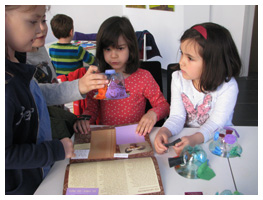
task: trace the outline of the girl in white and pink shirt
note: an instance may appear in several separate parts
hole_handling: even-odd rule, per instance
[[[185,31],[180,40],[181,44],[180,48],[181,54],[180,63],[180,70],[176,71],[172,74],[171,93],[171,99],[170,116],[156,135],[154,143],[156,152],[160,154],[164,153],[168,149],[163,145],[168,142],[168,137],[179,134],[182,130],[184,126],[191,127],[199,127],[198,131],[189,136],[181,137],[181,141],[173,147],[178,156],[186,145],[194,146],[198,144],[204,143],[211,139],[214,131],[227,125],[232,125],[232,119],[237,98],[238,92],[238,86],[234,77],[239,75],[241,64],[240,58],[235,44],[229,31],[225,28],[217,24],[211,23],[198,24]]]

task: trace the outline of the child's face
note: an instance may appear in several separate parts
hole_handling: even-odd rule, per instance
[[[32,46],[34,47],[38,47],[36,48],[44,46],[45,42],[45,40],[47,33],[48,29],[46,21],[46,15],[44,15],[41,20],[40,26],[41,32],[37,34],[36,38]]]
[[[40,23],[41,25],[43,18],[45,15],[46,7],[44,6],[37,6],[33,9],[29,6],[20,6],[19,8],[11,10],[5,12],[5,38],[6,44],[8,48],[8,51],[13,51],[26,52],[31,51],[32,47],[32,45],[36,39],[37,35],[41,33]]]
[[[179,62],[181,71],[184,79],[188,80],[192,80],[195,86],[195,83],[199,83],[203,67],[203,58],[199,55],[198,51],[200,47],[199,46],[195,41],[191,40],[186,40],[181,43],[181,57]]]
[[[112,47],[109,47],[103,50],[104,56],[105,61],[117,72],[124,72],[126,67],[126,64],[128,60],[129,56],[129,49],[127,43],[124,39],[123,36],[120,36],[118,40],[118,45],[116,48]]]

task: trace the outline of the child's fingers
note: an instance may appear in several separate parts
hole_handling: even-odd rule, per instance
[[[98,72],[98,67],[93,65],[90,65],[87,71],[89,74],[96,73]]]
[[[161,154],[165,152],[168,148],[163,145],[163,143],[167,143],[167,141],[168,143],[167,138],[163,137],[163,136],[162,134],[158,135],[158,133],[154,141],[155,148],[157,153]]]
[[[157,143],[157,148],[156,149],[157,153],[162,154],[168,149],[161,143],[159,143],[158,145]]]
[[[136,134],[142,135],[141,134],[142,125],[139,121],[139,123],[136,129]]]
[[[144,125],[143,121],[141,124],[141,121],[137,127],[138,132],[137,130],[136,133],[137,133],[141,136],[145,136],[147,133],[147,128],[145,123]]]
[[[175,147],[179,147],[183,145],[184,143],[185,142],[181,141],[177,143],[176,142]]]
[[[74,148],[72,140],[68,138],[64,138],[60,140],[62,143],[64,148],[65,154],[65,158],[70,158],[74,153]]]
[[[89,130],[90,130],[89,121],[90,120],[80,120],[79,123],[79,130],[80,130],[82,134],[88,134]]]
[[[144,130],[143,136],[144,136],[150,133],[153,127],[153,124],[148,124]]]
[[[154,120],[153,120],[150,118],[145,117],[147,116],[147,114],[143,116],[138,125],[136,131],[137,134],[145,136],[148,133],[150,133],[155,123]]]
[[[181,144],[180,146],[173,146],[173,148],[178,156],[179,155],[180,155],[181,152],[185,146],[185,144]]]
[[[77,128],[79,133],[84,134],[85,130],[84,132],[83,127],[80,121],[79,121],[77,125]]]
[[[137,133],[141,136],[144,136],[148,133],[150,132],[148,132],[149,130],[146,124],[144,124],[139,127],[139,131],[137,132],[135,133]]]
[[[76,122],[73,126],[74,131],[75,133],[79,133],[78,129],[77,128],[77,124]]]
[[[76,154],[74,152],[74,150],[71,157],[76,157]]]

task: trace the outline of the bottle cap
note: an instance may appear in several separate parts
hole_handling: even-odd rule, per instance
[[[115,74],[116,73],[114,69],[108,69],[110,70],[105,70],[105,74]]]
[[[217,130],[214,135],[214,141],[217,141],[219,137],[219,133],[220,134]]]
[[[184,163],[184,160],[182,155],[181,157],[169,158],[168,159],[169,164],[170,168]]]

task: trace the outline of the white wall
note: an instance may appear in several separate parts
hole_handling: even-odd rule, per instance
[[[73,18],[76,31],[87,33],[93,33],[97,32],[100,25],[106,18],[115,15],[121,16],[123,15],[128,17],[134,27],[135,31],[147,30],[152,33],[162,56],[162,58],[157,56],[151,59],[160,61],[163,69],[167,69],[168,64],[179,62],[179,56],[178,52],[180,43],[179,40],[185,30],[195,24],[209,21],[221,24],[230,30],[239,52],[243,63],[242,76],[247,76],[248,72],[248,64],[250,49],[252,27],[250,24],[253,20],[253,6],[237,5],[197,5],[193,6],[175,5],[175,12],[166,11],[150,10],[147,5],[145,9],[131,8],[127,8],[123,5],[105,5],[93,6],[89,5],[83,6],[55,6],[51,5],[51,9],[47,14],[48,22],[55,14],[60,13],[67,14]],[[46,42],[48,43],[56,40],[49,28],[49,31]],[[250,10],[250,12],[246,12],[246,10]]]
[[[48,27],[49,29],[48,34],[46,39],[46,43],[48,43],[58,40],[53,36],[52,31],[50,26],[50,22],[53,16],[57,14],[65,14],[69,16],[73,19],[74,23],[74,30],[79,32],[88,33],[97,33],[98,30],[102,22],[109,17],[113,15],[117,15],[122,16],[123,10],[121,5],[109,5],[105,6],[93,5],[52,5],[50,9],[46,14]]]
[[[223,5],[218,6],[211,6],[211,21],[217,23],[221,24],[227,28],[230,32],[236,45],[238,50],[241,57],[242,67],[240,76],[246,76],[248,75],[251,41],[253,24],[254,16],[254,12],[255,6],[249,5],[227,5],[229,6]]]
[[[168,64],[177,62],[179,58],[178,52],[180,43],[179,42],[180,37],[184,29],[184,25],[183,20],[178,20],[183,18],[184,6],[175,6],[175,12],[152,10],[148,9],[126,8],[124,5],[123,10],[123,15],[127,16],[130,20],[134,27],[135,31],[148,30],[153,36],[163,58],[157,56],[149,60],[157,60],[161,62],[163,69],[166,69]]]
[[[210,14],[211,6],[207,5],[198,5],[192,6],[186,5],[188,6],[184,6],[184,10],[185,10],[183,17],[184,25],[184,30],[188,29],[189,28],[195,24],[199,23],[208,22],[210,21]]]

